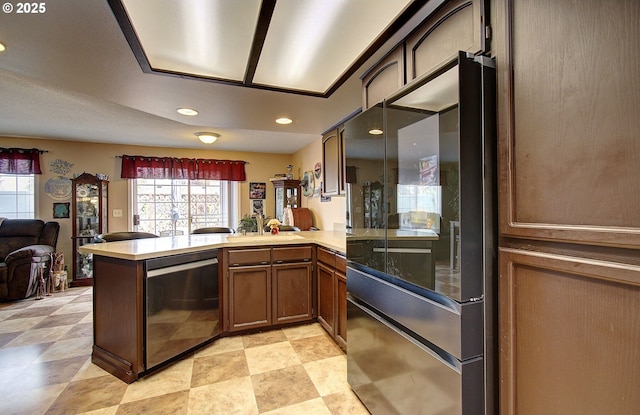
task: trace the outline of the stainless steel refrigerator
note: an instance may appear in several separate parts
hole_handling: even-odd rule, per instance
[[[409,84],[397,93],[345,123],[345,142],[347,197],[347,302],[347,360],[349,385],[373,415],[399,414],[493,414],[496,407],[496,284],[497,216],[496,193],[495,68],[492,59],[460,53],[457,58]]]

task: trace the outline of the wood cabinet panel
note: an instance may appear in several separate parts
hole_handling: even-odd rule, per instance
[[[270,326],[272,322],[271,265],[259,265],[257,266],[242,266],[229,268],[228,272],[229,284],[228,288],[229,302],[229,331],[236,331]]]
[[[310,320],[312,317],[312,295],[314,291],[312,288],[312,280],[311,263],[292,263],[288,264],[272,265],[273,287],[273,324],[287,323]]]
[[[337,268],[335,272],[336,282],[336,292],[335,299],[336,303],[335,334],[335,341],[345,350],[347,346],[347,294],[346,275],[346,271],[341,271]]]
[[[483,18],[482,1],[457,0],[449,2],[430,18],[412,35],[406,40],[407,52],[407,82],[431,71],[445,62],[451,61],[461,51],[475,53],[485,50],[485,42]]]
[[[228,266],[250,265],[261,264],[269,264],[271,261],[271,248],[248,248],[246,249],[239,249],[226,251],[228,252]]]
[[[502,359],[501,378],[503,384],[501,413],[510,414],[529,413],[533,414],[568,413],[596,414],[603,413],[632,414],[640,407],[640,396],[635,392],[640,381],[640,350],[637,346],[640,342],[640,266],[622,265],[617,263],[503,248],[500,252],[500,309],[505,318],[501,318],[500,330],[501,348],[510,358]]]
[[[144,314],[143,307],[143,289],[142,284],[144,272],[141,262],[130,261],[99,256],[94,256],[94,286],[93,290],[94,314],[94,344],[92,358],[93,363],[103,368],[119,378],[130,383],[137,379],[139,374],[145,370],[143,352],[144,348],[143,329]]]
[[[322,155],[323,159],[322,172],[323,179],[322,184],[322,194],[325,196],[334,196],[340,194],[340,188],[342,161],[341,145],[337,128],[325,134],[322,139]]]
[[[287,262],[312,261],[312,246],[296,246],[294,247],[276,247],[272,248],[272,263]]]
[[[331,336],[334,337],[335,321],[335,284],[334,269],[322,263],[317,263],[318,295],[318,321]]]
[[[317,250],[317,261],[325,264],[331,267],[331,268],[335,268],[336,261],[336,257],[334,252],[330,250],[326,249],[322,247],[318,247]]]
[[[369,108],[382,101],[386,97],[401,88],[405,83],[405,69],[403,48],[401,44],[393,50],[389,54],[363,75],[362,79],[363,91],[363,99],[362,104],[363,110]]]
[[[635,1],[619,1],[612,5],[596,1],[576,3],[561,1],[514,1],[505,2],[499,10],[507,22],[499,35],[498,51],[504,64],[497,72],[501,96],[499,112],[501,175],[501,232],[513,236],[627,247],[640,247],[640,182],[632,172],[640,169],[640,117],[636,116],[640,103],[640,59],[637,53],[637,23],[640,19],[640,8]],[[606,20],[596,32],[587,28],[606,14]],[[545,48],[531,48],[536,44],[544,44]]]

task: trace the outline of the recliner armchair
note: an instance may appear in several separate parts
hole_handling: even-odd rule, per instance
[[[0,301],[9,301],[27,298],[35,294],[38,287],[39,268],[43,267],[46,278],[50,270],[51,254],[55,252],[60,226],[58,222],[51,221],[47,222],[37,219],[10,219],[0,218],[0,279]]]

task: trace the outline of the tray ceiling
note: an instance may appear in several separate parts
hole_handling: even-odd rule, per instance
[[[211,0],[108,0],[140,65],[145,72],[182,76],[252,87],[319,96],[329,96],[401,25],[427,1],[396,0]]]

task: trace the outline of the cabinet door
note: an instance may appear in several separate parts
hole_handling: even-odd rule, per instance
[[[318,320],[320,323],[331,336],[334,336],[334,328],[335,324],[334,317],[334,301],[335,289],[334,282],[335,280],[333,268],[328,267],[321,263],[317,263],[318,293]]]
[[[340,195],[341,157],[341,147],[339,141],[338,129],[329,131],[322,139],[323,153],[323,160],[322,173],[323,177],[322,190],[323,195],[328,196]]]
[[[335,333],[335,340],[341,348],[346,349],[347,345],[347,296],[346,273],[346,261],[344,257],[336,254],[336,269],[335,274],[336,296],[335,294],[336,306]]]
[[[291,263],[287,264],[274,264],[272,267],[273,303],[273,323],[275,324],[304,321],[312,319],[312,284],[311,263]]]
[[[254,328],[270,326],[272,322],[271,269],[270,265],[232,267],[228,269],[229,287],[229,331],[236,331]]]

